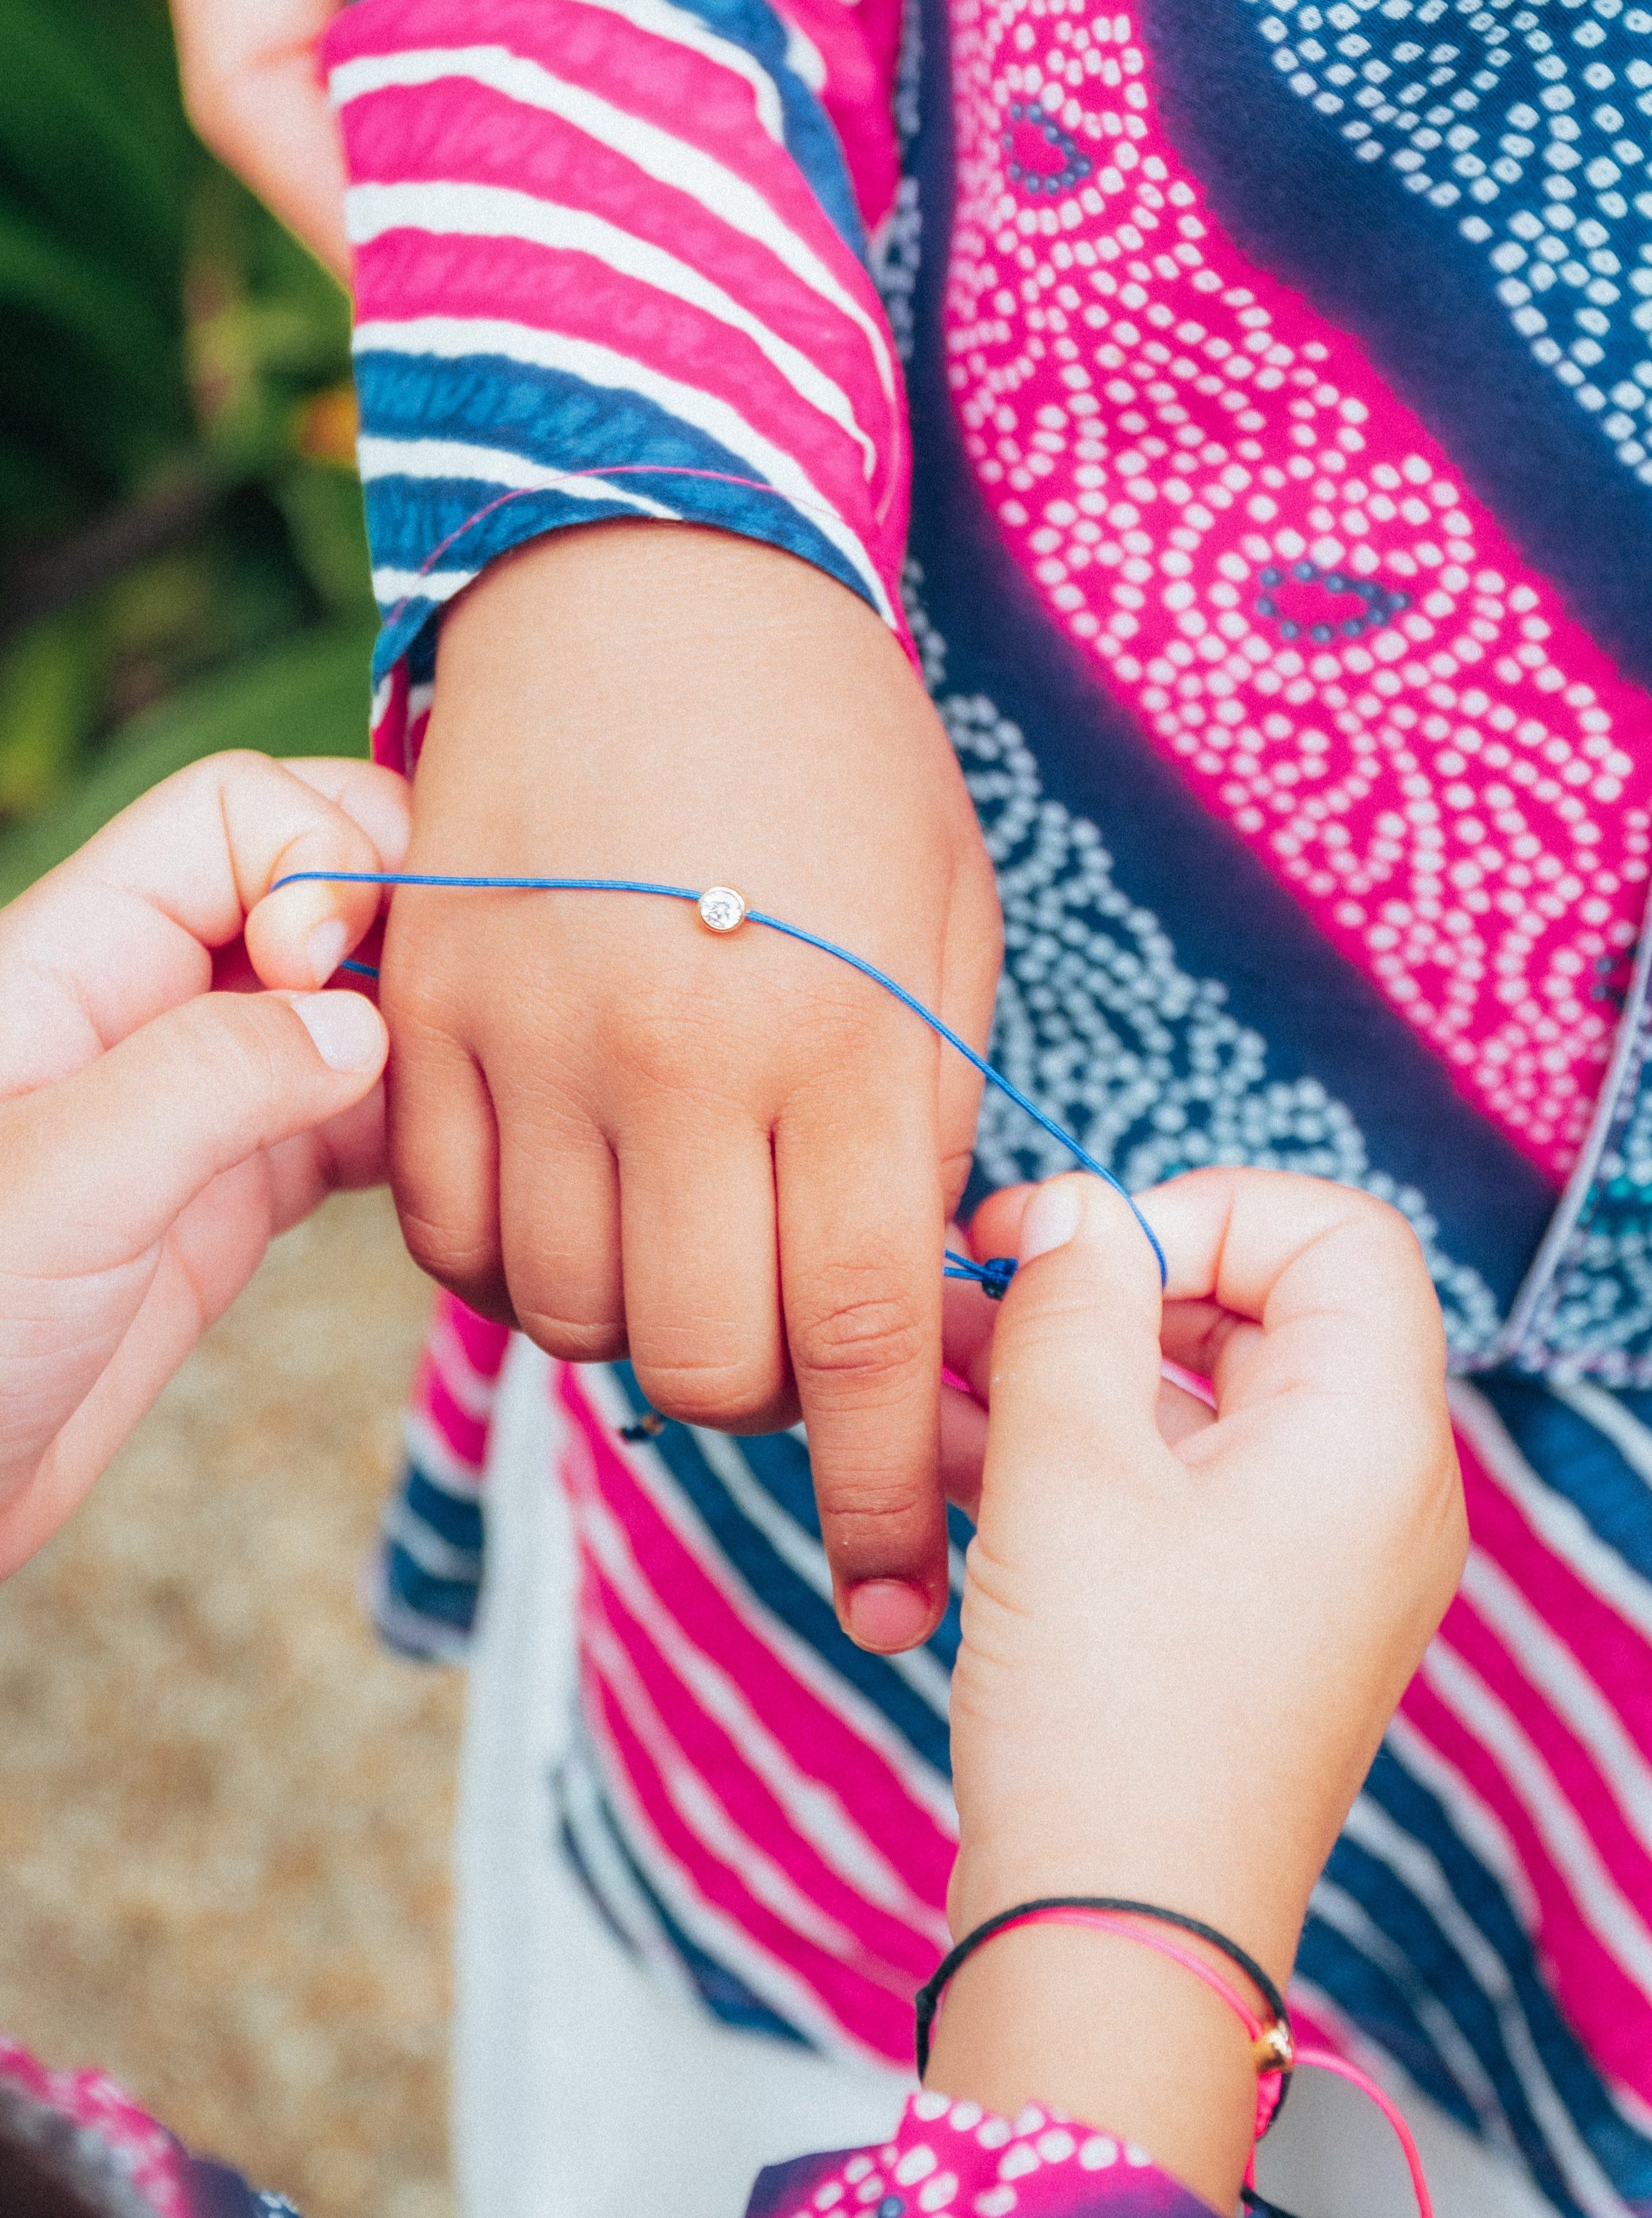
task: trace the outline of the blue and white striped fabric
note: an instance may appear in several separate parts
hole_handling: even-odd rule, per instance
[[[465,0],[453,6],[356,0],[328,38],[329,84],[350,159],[347,224],[355,251],[360,457],[383,628],[374,660],[381,685],[399,670],[395,737],[380,728],[381,753],[411,760],[434,661],[434,616],[494,558],[546,530],[608,518],[685,519],[780,544],[841,579],[900,629],[897,578],[907,474],[899,371],[863,261],[865,231],[843,151],[818,95],[825,65],[811,44],[760,0]]]

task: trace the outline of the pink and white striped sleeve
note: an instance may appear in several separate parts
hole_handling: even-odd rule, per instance
[[[894,0],[801,0],[789,19],[762,0],[358,0],[336,17],[323,53],[349,165],[348,223],[355,251],[361,467],[383,630],[375,658],[375,738],[380,758],[405,765],[418,753],[441,609],[495,557],[532,536],[603,517],[686,520],[764,539],[813,561],[868,601],[909,647],[897,586],[906,522],[908,454],[900,362],[864,258],[867,225],[887,214],[896,178],[890,82],[896,42]]]

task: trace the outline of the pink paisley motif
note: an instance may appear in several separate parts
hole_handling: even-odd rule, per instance
[[[1611,1046],[1620,977],[1646,901],[1652,709],[1562,606],[1350,338],[1249,263],[1213,223],[1156,117],[1143,46],[1129,15],[1077,0],[956,0],[953,13],[958,193],[945,320],[950,375],[972,465],[1012,548],[1053,610],[1212,809],[1230,821],[1337,945],[1449,1062],[1464,1094],[1544,1168],[1562,1176],[1585,1131]],[[1027,149],[1040,112],[1057,127],[1044,168],[1062,172],[1056,193]]]

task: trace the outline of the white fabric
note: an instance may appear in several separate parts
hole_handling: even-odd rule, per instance
[[[755,2172],[766,2162],[885,2137],[913,2084],[900,2073],[832,2061],[727,2029],[649,1979],[609,1933],[565,1865],[553,1832],[548,1777],[566,1743],[573,1696],[572,1552],[565,1500],[554,1478],[558,1415],[548,1393],[547,1360],[520,1338],[513,1342],[495,1416],[487,1484],[487,1578],[471,1675],[456,1843],[455,2165],[465,2218],[740,2218]],[[1259,2184],[1301,2218],[1409,2218],[1413,2207],[1403,2166],[1379,2116],[1341,2084],[1305,2075],[1265,2154]],[[1414,2092],[1405,2101],[1427,2165],[1438,2218],[1552,2218],[1549,2204]]]
[[[913,2083],[899,2073],[837,2063],[728,2029],[648,1980],[603,1924],[565,1865],[553,1834],[548,1775],[566,1743],[573,1691],[572,1549],[564,1497],[554,1482],[554,1423],[544,1359],[521,1340],[514,1341],[495,1417],[487,1484],[487,1582],[471,1677],[457,1833],[455,2165],[466,2218],[740,2218],[755,2172],[767,2162],[887,2136]]]

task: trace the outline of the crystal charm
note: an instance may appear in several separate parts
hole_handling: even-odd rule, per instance
[[[743,922],[747,914],[747,906],[742,895],[736,889],[725,886],[712,886],[699,896],[697,906],[700,918],[710,930],[721,933],[732,932]]]

